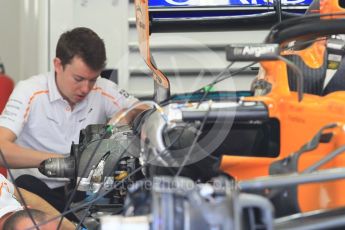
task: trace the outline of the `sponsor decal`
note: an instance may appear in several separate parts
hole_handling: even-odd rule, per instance
[[[273,4],[273,0],[149,0],[149,6],[151,7],[178,6],[221,6],[242,5],[271,5]],[[281,4],[289,6],[294,5],[310,5],[312,1],[313,0],[281,0]]]
[[[229,45],[226,49],[227,59],[229,61],[246,61],[267,60],[275,60],[278,58],[279,54],[279,45],[277,44],[237,44],[233,45]]]
[[[129,94],[126,90],[122,89],[121,89],[119,93],[126,98],[130,97],[129,96]]]
[[[254,46],[244,46],[243,50],[242,51],[242,55],[249,55],[253,56],[258,57],[262,56],[264,54],[271,53],[275,53],[276,48],[272,46],[252,47]]]

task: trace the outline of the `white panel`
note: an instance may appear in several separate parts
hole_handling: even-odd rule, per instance
[[[5,69],[8,75],[16,81],[18,80],[20,75],[19,69],[19,52],[20,30],[20,4],[19,0],[0,0],[0,29],[1,33],[0,48],[0,57],[3,62],[5,66]]]
[[[191,40],[186,42],[190,43],[197,42],[203,44],[228,44],[233,43],[262,42],[267,35],[268,31],[264,30],[254,30],[252,31],[230,31],[208,32],[193,32],[187,33],[189,32],[177,33],[155,33],[151,35],[151,40],[152,44],[164,44],[169,43],[167,44],[175,43],[174,37],[188,38]]]
[[[49,53],[50,60],[49,69],[52,70],[52,62],[55,56],[55,51],[57,42],[60,35],[67,30],[73,28],[74,15],[73,11],[74,7],[74,1],[68,0],[49,0],[50,2],[50,10],[49,8],[50,16],[50,36],[46,39],[49,39],[49,44],[50,48]]]
[[[171,76],[170,80],[171,86],[171,93],[178,93],[191,92],[196,90],[212,82],[214,78],[210,77],[204,78],[196,77],[198,78],[184,77],[180,77],[176,78]],[[141,77],[134,77],[130,78],[129,91],[133,94],[137,96],[145,96],[152,95],[153,89],[153,82],[152,78],[145,76]],[[246,76],[241,76],[231,79],[225,80],[214,86],[214,90],[234,91],[235,90],[249,90],[250,83],[254,77]]]
[[[250,31],[230,31],[206,32],[156,33],[151,34],[150,41],[151,51],[157,67],[163,71],[169,71],[170,75],[171,89],[172,93],[194,90],[205,85],[213,80],[216,76],[203,75],[202,71],[210,72],[215,75],[229,64],[226,60],[225,49],[226,45],[236,43],[262,43],[269,32],[266,30],[254,30]],[[130,28],[128,37],[130,47],[129,66],[129,70],[132,74],[130,77],[129,90],[134,94],[140,95],[145,94],[152,94],[153,90],[153,80],[147,77],[147,68],[141,59],[137,47],[137,33],[135,27],[133,27],[134,17],[134,4],[129,4],[129,24]],[[217,89],[222,90],[229,90],[234,87],[238,90],[249,90],[252,81],[255,76],[248,73],[244,75],[234,77],[234,79],[223,82],[217,85]],[[231,67],[237,69],[249,63],[236,63]],[[142,77],[138,75],[142,72]],[[204,76],[202,79],[200,75]]]
[[[65,31],[73,28],[82,26],[91,28],[104,40],[107,53],[107,68],[119,68],[119,84],[126,89],[127,81],[127,55],[128,51],[127,48],[128,32],[127,19],[128,21],[127,9],[128,1],[112,0],[59,0],[57,1],[51,1],[51,33],[50,46],[52,51],[50,55],[51,59],[55,57],[55,49],[57,41],[60,35]]]
[[[46,52],[48,48],[47,39],[47,11],[48,1],[32,0],[24,0],[20,2],[20,35],[19,48],[20,46],[19,60],[20,74],[19,79],[25,79],[33,75],[46,71],[47,60],[48,54],[47,56]]]

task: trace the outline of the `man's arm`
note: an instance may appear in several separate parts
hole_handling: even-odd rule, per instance
[[[111,120],[107,123],[111,125],[115,123],[118,124],[131,124],[138,115],[144,111],[150,109],[151,107],[147,105],[141,105],[137,107],[126,113],[126,116],[123,116],[127,109],[123,109],[116,113],[111,119]]]
[[[51,218],[59,216],[60,214],[57,210],[46,201],[40,197],[24,189],[18,188],[23,196],[24,199],[26,204],[31,208],[39,210],[44,212]],[[63,220],[61,229],[75,229],[75,225],[74,225],[69,221],[65,218]],[[19,195],[17,190],[15,189],[14,195],[19,199]]]
[[[49,158],[62,157],[62,155],[54,153],[41,152],[26,148],[24,148],[14,143],[16,136],[10,129],[4,127],[0,127],[0,150],[4,155],[7,162],[11,168],[29,168],[34,167],[32,168],[38,167],[41,162]],[[3,160],[1,156],[0,159],[0,166],[4,166]]]

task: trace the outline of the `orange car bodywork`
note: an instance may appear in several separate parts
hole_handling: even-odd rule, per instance
[[[303,145],[309,141],[317,132],[323,126],[333,122],[343,122],[345,117],[345,91],[334,92],[325,96],[320,96],[308,94],[304,94],[303,100],[299,103],[297,93],[289,90],[286,64],[281,61],[261,62],[264,73],[265,80],[272,84],[272,89],[270,93],[264,96],[247,97],[243,100],[262,101],[267,105],[270,117],[279,119],[280,125],[280,130],[281,140],[280,153],[277,158],[248,157],[232,156],[224,156],[222,160],[221,168],[238,180],[252,179],[261,176],[267,176],[269,173],[269,165],[275,161],[279,160],[298,150]],[[302,211],[306,211],[325,208],[337,207],[341,205],[345,205],[345,198],[339,188],[344,188],[345,181],[339,180],[340,181],[306,185],[302,185],[298,187],[299,200],[299,204]],[[329,143],[323,143],[315,150],[307,154],[301,156],[298,167],[300,171],[306,168],[340,146],[345,144],[345,138],[344,131],[341,126],[333,130],[334,136],[333,140]],[[312,48],[298,52],[311,69],[320,67],[318,60],[323,60],[324,45],[315,43]],[[345,155],[340,155],[329,163],[322,168],[345,167]]]
[[[270,117],[278,119],[280,123],[280,152],[279,156],[275,158],[253,157],[231,156],[227,155],[222,157],[221,169],[231,175],[237,180],[241,180],[252,179],[256,177],[265,176],[269,175],[269,167],[272,162],[279,160],[298,150],[303,145],[309,141],[324,125],[335,122],[342,123],[345,118],[345,91],[334,92],[324,96],[305,94],[302,101],[298,101],[298,96],[296,92],[290,91],[288,83],[287,68],[286,64],[282,61],[264,61],[260,63],[263,71],[258,77],[272,84],[272,88],[269,94],[262,96],[247,97],[242,100],[249,101],[262,101],[268,108]],[[305,211],[314,210],[322,208],[331,208],[345,205],[345,196],[342,196],[342,188],[345,188],[345,179],[332,182],[318,183],[298,186],[298,198],[301,211]],[[162,86],[168,88],[168,80],[151,62],[150,58],[148,0],[135,0],[136,7],[137,27],[139,35],[140,49],[145,61],[153,72],[154,80]],[[317,149],[301,157],[299,163],[299,171],[304,169],[345,143],[345,134],[341,125],[333,130],[334,137],[330,143],[321,143]],[[325,51],[325,45],[324,41],[318,41],[308,48],[301,51],[293,51],[293,53],[299,55],[304,61],[309,68],[319,68],[323,62],[323,55]],[[343,10],[338,5],[336,0],[325,0],[320,2],[320,12],[325,13]],[[345,167],[345,155],[340,155],[321,168]]]
[[[342,1],[340,0],[320,0],[320,9],[319,13],[324,14],[335,13],[344,13],[344,8],[339,5],[339,1]],[[341,15],[333,15],[328,18],[342,18],[345,16]],[[318,13],[317,11],[316,13]]]

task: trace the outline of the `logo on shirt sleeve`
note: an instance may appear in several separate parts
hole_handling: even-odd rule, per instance
[[[126,90],[122,89],[119,91],[120,94],[126,98],[128,98],[130,96],[128,92]]]

